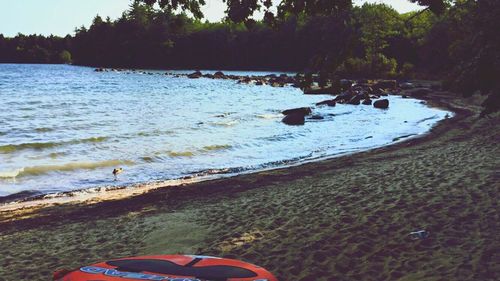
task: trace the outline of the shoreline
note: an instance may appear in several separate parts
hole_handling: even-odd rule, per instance
[[[24,191],[8,195],[0,198],[0,217],[2,212],[13,211],[28,208],[43,208],[61,204],[73,204],[77,203],[94,204],[107,201],[118,200],[126,200],[130,197],[137,196],[163,188],[176,188],[201,183],[223,180],[229,180],[236,177],[257,175],[266,172],[283,170],[310,164],[321,164],[321,162],[329,161],[345,157],[352,157],[358,154],[367,153],[381,149],[401,145],[407,142],[411,142],[417,139],[425,138],[444,122],[448,120],[454,120],[460,114],[467,114],[467,110],[461,110],[439,100],[442,96],[437,97],[432,95],[428,97],[414,99],[427,103],[427,106],[449,111],[454,115],[452,117],[443,119],[436,122],[427,132],[413,135],[403,135],[393,139],[392,143],[363,150],[352,152],[347,152],[294,162],[289,164],[246,170],[242,172],[224,174],[212,174],[199,177],[189,176],[173,179],[119,186],[100,186],[83,189],[79,189],[45,194],[39,194],[22,198],[17,197],[19,194],[28,193],[31,191]],[[401,96],[401,93],[395,93],[394,96]],[[8,198],[15,198],[11,200]]]
[[[500,273],[498,262],[500,245],[500,195],[498,191],[499,146],[500,132],[498,114],[488,118],[478,118],[480,108],[477,102],[434,92],[427,102],[453,110],[456,116],[442,121],[424,136],[368,151],[293,167],[185,185],[174,188],[162,188],[129,198],[88,204],[80,202],[0,212],[0,245],[4,250],[4,261],[0,261],[0,274],[7,280],[47,280],[54,269],[73,268],[115,258],[142,255],[185,253],[225,257],[247,261],[268,269],[281,280],[317,281],[338,280],[496,280]],[[424,229],[431,234],[427,239],[412,240],[408,233]]]
[[[45,198],[46,195],[42,195],[31,198],[27,198],[18,202],[9,202],[4,204],[0,204],[0,225],[5,219],[5,213],[10,212],[19,212],[18,216],[24,213],[33,213],[44,209],[66,204],[88,206],[106,202],[121,201],[125,204],[127,200],[132,200],[136,197],[152,195],[156,192],[160,193],[164,189],[184,189],[189,188],[194,192],[199,187],[218,185],[222,182],[238,181],[243,177],[248,177],[250,178],[264,176],[269,173],[286,174],[292,173],[304,166],[324,166],[328,164],[332,161],[349,161],[351,158],[397,150],[407,146],[415,145],[429,140],[450,129],[455,121],[461,120],[468,117],[474,113],[469,109],[463,108],[452,105],[449,101],[442,101],[442,99],[450,99],[450,93],[445,93],[433,92],[433,94],[419,100],[427,102],[429,106],[451,111],[454,115],[452,118],[444,119],[437,122],[430,130],[423,134],[412,137],[384,146],[335,157],[335,156],[317,161],[313,161],[290,166],[272,168],[268,170],[256,171],[212,179],[204,180],[199,180],[195,178],[189,179],[171,180],[168,185],[163,182],[156,184],[139,186],[130,188],[129,186],[104,189],[97,192],[85,192],[85,190],[79,190],[63,192],[61,196],[51,196]]]

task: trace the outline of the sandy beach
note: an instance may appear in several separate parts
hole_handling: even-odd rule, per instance
[[[456,113],[454,117],[442,121],[427,135],[377,149],[299,166],[173,187],[160,188],[131,196],[111,197],[106,200],[67,200],[63,203],[37,202],[0,212],[0,280],[50,280],[53,271],[60,268],[73,268],[103,260],[137,255],[182,253],[221,256],[239,259],[265,267],[283,281],[372,280],[498,280],[500,276],[500,147],[500,115],[480,119],[478,102],[451,97],[442,93],[435,93],[428,97],[430,104],[450,109]],[[424,229],[430,233],[429,238],[412,240],[408,233]]]

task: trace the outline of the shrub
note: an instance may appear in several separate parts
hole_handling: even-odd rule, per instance
[[[66,50],[63,50],[59,55],[59,59],[61,63],[70,64],[72,63],[72,57],[70,52]]]

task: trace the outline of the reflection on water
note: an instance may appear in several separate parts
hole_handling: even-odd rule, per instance
[[[391,104],[389,110],[379,110],[370,106],[338,105],[334,107],[315,107],[314,112],[323,116],[324,120],[311,120],[303,126],[286,126],[280,122],[282,110],[295,107],[310,106],[329,97],[303,95],[300,90],[291,87],[275,88],[268,86],[241,85],[229,80],[191,79],[166,76],[162,71],[152,71],[155,75],[129,74],[117,72],[96,73],[90,68],[60,65],[5,65],[0,66],[0,196],[27,190],[45,193],[103,186],[126,185],[137,183],[213,174],[237,173],[257,169],[288,165],[307,160],[366,149],[387,144],[406,136],[424,133],[436,122],[444,117],[448,112],[427,107],[419,101],[393,96],[389,97]],[[124,171],[116,181],[111,172],[116,167],[123,167]],[[270,74],[254,72],[227,72],[237,74]]]

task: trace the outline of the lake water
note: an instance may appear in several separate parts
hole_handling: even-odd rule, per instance
[[[297,107],[310,106],[331,96],[304,96],[301,91],[292,87],[276,88],[268,86],[242,85],[230,80],[176,78],[164,75],[164,71],[154,71],[150,74],[115,72],[94,72],[92,68],[61,65],[18,65],[0,64],[0,197],[23,191],[49,193],[105,186],[121,186],[191,177],[231,174],[276,167],[373,148],[393,143],[395,138],[425,133],[449,112],[429,107],[417,100],[391,96],[389,110],[382,110],[363,105],[338,105],[334,107],[314,107],[314,113],[323,115],[325,120],[308,120],[304,126],[288,126],[281,123],[281,110]],[[244,75],[265,75],[273,72],[239,72],[229,71],[225,73]],[[121,166],[125,171],[115,179],[111,170]]]

